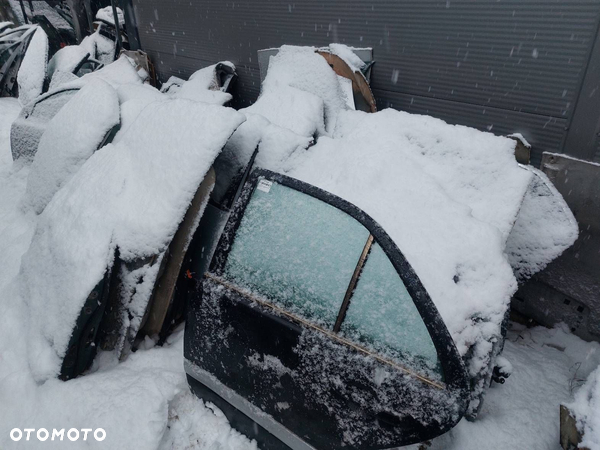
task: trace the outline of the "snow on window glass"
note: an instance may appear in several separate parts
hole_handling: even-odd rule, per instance
[[[50,119],[78,92],[77,88],[72,90],[66,90],[47,97],[42,101],[38,102],[33,109],[32,115],[44,119]]]
[[[334,207],[315,198],[279,184],[261,180],[246,208],[226,263],[225,276],[239,284],[267,297],[276,304],[332,330],[345,293],[369,233],[363,226],[351,217]]]
[[[437,352],[422,318],[419,313],[396,270],[382,249],[378,244],[374,244],[366,262],[351,299],[341,331],[345,336],[392,357],[421,372],[425,372],[430,376],[440,378],[441,370]]]

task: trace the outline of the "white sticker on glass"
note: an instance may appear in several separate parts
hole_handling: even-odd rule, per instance
[[[261,179],[258,184],[257,187],[258,190],[268,193],[270,190],[273,183],[270,181],[265,179]]]

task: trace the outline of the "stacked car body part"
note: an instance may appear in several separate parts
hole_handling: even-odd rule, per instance
[[[114,42],[99,32],[79,45],[62,48],[50,58],[41,50],[31,55],[42,75],[24,80],[29,98],[10,132],[13,157],[18,164],[31,164],[23,206],[40,215],[35,236],[22,261],[20,279],[30,310],[30,365],[38,382],[55,376],[67,380],[88,371],[99,348],[124,359],[147,336],[163,341],[175,324],[186,318],[185,357],[189,382],[195,392],[219,405],[236,425],[266,448],[386,448],[423,441],[447,431],[465,415],[475,417],[488,384],[509,374],[500,370],[504,323],[517,281],[538,271],[575,241],[578,229],[566,204],[541,173],[518,165],[514,158],[515,141],[429,118],[388,110],[378,112],[367,82],[370,66],[344,45],[316,48],[283,47],[272,52],[259,100],[240,112],[227,107],[235,77],[235,66],[227,61],[199,70],[186,81],[172,76],[159,90],[148,84],[150,67],[123,54],[116,61]]]

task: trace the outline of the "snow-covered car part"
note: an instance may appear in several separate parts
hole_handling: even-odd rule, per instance
[[[171,95],[175,98],[182,98],[207,103],[225,105],[233,98],[229,92],[237,76],[234,65],[228,61],[224,61],[201,69],[195,72],[185,81],[177,77],[170,77],[161,89],[161,92]]]
[[[117,55],[120,50],[117,44],[116,33],[113,25],[104,21],[99,23],[94,33],[86,37],[77,45],[66,46],[58,50],[52,57],[48,65],[48,70],[47,77],[51,84],[56,86],[58,81],[64,78],[66,74],[73,74],[80,77],[86,74],[100,69],[116,60]]]
[[[113,61],[123,48],[123,44],[128,42],[127,36],[121,27],[119,30],[115,29],[114,25],[101,22],[95,22],[93,26],[97,27],[95,33],[104,38],[108,41],[114,43],[114,48],[112,57]],[[109,59],[111,58],[111,54],[109,52],[105,52],[104,58]]]
[[[85,74],[98,69],[104,65],[112,63],[115,59],[114,52],[114,44],[97,32],[87,37],[78,45],[67,46],[57,51],[50,60],[48,67],[48,79],[52,80],[60,74],[67,73],[72,73],[79,77]]]
[[[505,254],[506,242],[521,210],[524,197],[534,175],[518,166],[514,155],[515,141],[465,127],[450,125],[438,119],[388,109],[372,114],[351,110],[343,99],[338,77],[314,48],[283,46],[271,59],[258,102],[242,110],[248,119],[234,134],[216,163],[217,181],[214,198],[224,198],[232,179],[239,176],[257,145],[256,165],[297,178],[326,190],[360,207],[383,225],[418,273],[442,316],[468,369],[471,388],[471,405],[467,415],[473,419],[481,407],[484,394],[490,384],[497,359],[503,348],[503,325],[517,282]],[[336,54],[349,53],[350,49],[334,47]]]
[[[49,122],[40,140],[28,177],[24,203],[38,214],[42,212],[54,195],[79,169],[95,151],[110,142],[118,129],[120,121],[118,94],[109,84],[99,78],[89,83],[76,93],[73,97]]]
[[[574,401],[567,405],[561,405],[561,443],[564,449],[569,449],[573,448],[582,449],[594,449],[599,448],[600,444],[600,366],[592,372],[585,383],[575,394]]]
[[[80,314],[75,323],[60,370],[59,378],[64,381],[74,378],[82,373],[90,367],[96,355],[101,339],[104,339],[104,330],[101,330],[112,286],[116,285],[116,273],[110,265],[105,270],[104,275],[86,298]]]
[[[36,13],[33,17],[33,22],[42,28],[48,37],[49,45],[49,54],[52,55],[61,48],[77,43],[74,31],[72,27],[66,20],[60,20],[64,18],[61,14],[54,15],[55,11],[59,13],[60,9],[50,10],[44,8],[44,11],[36,11]]]
[[[51,90],[37,98],[28,105],[24,106],[18,117],[11,126],[11,152],[14,161],[21,159],[25,161],[32,161],[37,151],[40,140],[49,122],[69,101],[82,87],[98,78],[106,82],[116,89],[123,84],[142,84],[143,80],[135,69],[134,64],[128,57],[123,56],[115,62],[86,74],[79,78],[72,74],[68,82],[62,83],[55,87],[51,86]],[[90,112],[93,112],[94,105],[90,105]],[[58,77],[54,76],[53,81]]]
[[[49,62],[47,76],[49,80],[53,80],[56,73],[70,73],[78,77],[80,77],[87,73],[100,69],[104,65],[94,58],[87,49],[77,45],[71,45],[63,48],[56,52]]]
[[[112,6],[108,6],[99,9],[96,14],[95,18],[99,21],[114,26],[115,24],[115,18],[113,12]],[[117,14],[118,24],[122,28],[125,24],[124,14],[121,8],[116,7],[115,10]]]
[[[217,179],[215,189],[213,193],[213,198],[217,204],[230,206],[230,202],[234,197],[239,182],[247,169],[252,166],[255,156],[257,166],[261,167],[268,164],[269,160],[276,155],[283,161],[296,152],[300,152],[306,149],[315,142],[312,137],[298,135],[290,130],[274,125],[261,115],[250,113],[248,109],[246,115],[247,119],[235,132],[226,145],[223,151],[215,161],[215,169],[217,173]],[[259,147],[260,151],[256,151]]]
[[[146,53],[140,50],[132,51],[134,50],[122,50],[120,54],[128,57],[135,63],[136,69],[140,74],[147,74],[142,78],[147,78],[151,86],[156,86],[156,75],[154,67],[150,59]]]
[[[33,26],[25,25],[17,28],[9,28],[3,31],[0,35],[0,97],[7,96],[18,97],[18,83],[17,81],[19,69],[25,57],[30,42],[39,27]]]
[[[58,190],[40,216],[30,247],[22,258],[19,280],[30,316],[27,344],[31,352],[30,366],[35,379],[41,381],[60,375],[74,329],[90,294],[106,276],[108,267],[119,276],[119,265],[162,253],[167,249],[184,217],[194,196],[218,154],[234,131],[244,120],[244,116],[231,109],[183,100],[168,100],[150,104],[143,110],[118,143],[106,145],[91,156],[65,185]],[[118,250],[118,258],[115,264],[115,254]]]
[[[242,110],[246,114],[252,113],[261,115],[274,125],[290,130],[299,135],[313,138],[333,133],[338,114],[347,109],[353,109],[348,103],[347,79],[338,75],[323,57],[319,55],[314,47],[281,46],[268,60],[268,70],[262,83],[260,96],[254,104]]]
[[[209,198],[215,183],[215,170],[211,168],[200,185],[187,211],[162,260],[163,266],[155,283],[155,287],[143,320],[141,330],[137,335],[138,339],[147,336],[159,336],[162,342],[172,328],[183,320],[185,303],[181,301],[174,301],[181,298],[175,295],[175,290],[179,281],[189,276],[181,271],[189,245],[208,204]]]
[[[530,166],[520,166],[533,175],[516,220],[508,238],[506,246],[506,253],[518,281],[522,283],[544,268],[561,254],[575,242],[579,233],[577,222],[572,212],[563,198],[543,172]]]
[[[468,405],[468,386],[465,368],[448,330],[414,271],[384,230],[364,212],[338,197],[292,178],[257,169],[252,173],[232,211],[207,274],[191,269],[195,284],[188,302],[185,342],[186,369],[193,388],[199,385],[212,390],[226,411],[233,406],[257,424],[250,436],[267,441],[277,439],[294,449],[327,448],[390,448],[430,439],[449,430],[461,419]]]
[[[19,100],[22,105],[28,104],[41,94],[44,90],[46,79],[46,74],[49,51],[49,46],[48,37],[41,27],[36,27],[20,66],[17,77],[19,96]]]
[[[189,245],[203,215],[215,182],[214,170],[211,169],[200,184],[177,230],[166,249],[152,256],[139,258],[125,262],[119,260],[119,273],[117,284],[110,289],[117,292],[108,307],[109,318],[105,321],[105,339],[99,344],[103,350],[113,350],[120,354],[131,348],[135,348],[136,344],[146,336],[157,337],[162,341],[173,327],[182,320],[184,304],[181,296],[174,296],[177,283],[182,275],[181,268]]]
[[[28,105],[24,106],[16,120],[13,123],[11,127],[11,151],[14,162],[21,158],[31,161],[35,155],[41,138],[49,122],[58,112],[79,90],[80,86],[64,86],[40,96],[33,102]]]
[[[324,57],[337,75],[351,81],[352,103],[355,109],[373,113],[377,111],[376,102],[367,80],[360,68],[365,65],[360,59],[356,58],[362,64],[358,67],[351,67],[349,63],[333,52],[328,48],[316,52]]]

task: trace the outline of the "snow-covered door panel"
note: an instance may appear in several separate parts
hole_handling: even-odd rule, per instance
[[[389,448],[427,440],[446,431],[458,422],[466,409],[467,385],[465,367],[443,322],[420,281],[389,237],[370,217],[350,203],[306,183],[265,170],[256,170],[245,186],[225,228],[208,273],[195,275],[198,292],[189,299],[185,343],[186,371],[197,381],[291,448],[341,448],[350,449]]]

